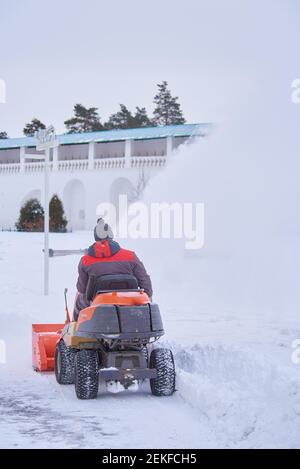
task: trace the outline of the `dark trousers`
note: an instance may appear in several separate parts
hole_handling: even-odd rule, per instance
[[[86,300],[86,298],[84,294],[78,292],[76,297],[75,302],[73,314],[73,318],[75,322],[76,320],[77,322],[80,311],[88,306],[89,306],[90,303]]]

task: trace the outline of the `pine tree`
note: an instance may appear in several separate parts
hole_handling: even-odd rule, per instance
[[[136,107],[136,111],[134,115],[128,109],[124,104],[120,104],[120,111],[110,116],[108,122],[104,124],[106,129],[119,129],[138,128],[152,125],[151,124],[151,121],[148,116],[145,108],[143,106],[142,108]]]
[[[107,123],[105,123],[105,128],[108,129],[122,129],[133,128],[135,123],[134,117],[130,111],[129,111],[125,105],[121,104],[120,105],[120,109],[121,110],[116,113],[111,115]]]
[[[70,118],[64,122],[68,133],[74,133],[89,132],[101,130],[104,128],[100,121],[100,118],[98,113],[98,109],[95,107],[87,108],[80,104],[75,104],[74,109],[74,117]]]
[[[164,81],[156,86],[158,86],[158,92],[154,98],[154,103],[156,106],[154,110],[154,114],[153,123],[156,125],[164,125],[181,124],[185,123],[182,111],[178,102],[178,97],[172,97],[170,90],[168,88],[168,82]]]
[[[144,107],[141,108],[137,107],[136,108],[136,112],[134,116],[135,123],[135,127],[137,128],[151,126],[152,124],[150,119],[147,114],[146,108]]]
[[[0,131],[0,139],[5,139],[9,138],[7,134],[8,133],[4,131]]]
[[[23,130],[24,135],[30,137],[35,135],[35,132],[41,129],[45,129],[46,127],[39,119],[35,118],[33,118],[31,122],[26,124]]]
[[[57,194],[54,194],[51,199],[50,201],[49,208],[49,228],[51,232],[66,232],[67,219],[65,217],[63,205]]]
[[[20,210],[19,218],[15,226],[18,231],[43,231],[44,227],[44,211],[38,199],[31,199],[24,203]]]

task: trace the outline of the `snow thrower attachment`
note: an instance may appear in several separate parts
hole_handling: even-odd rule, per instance
[[[57,342],[60,340],[62,330],[70,321],[70,317],[67,302],[67,288],[65,288],[64,293],[65,303],[66,319],[64,324],[32,324],[32,356],[33,368],[37,371],[54,371],[54,356]]]
[[[164,348],[152,348],[152,344],[164,334],[164,330],[158,305],[151,302],[147,294],[139,288],[134,276],[124,275],[106,275],[90,278],[87,286],[86,297],[91,304],[80,312],[77,321],[68,322],[68,316],[65,324],[47,325],[33,325],[34,368],[41,371],[53,368],[53,361],[57,383],[62,384],[75,384],[75,391],[78,399],[92,399],[98,396],[99,381],[106,384],[108,390],[117,389],[136,389],[139,383],[149,378],[152,394],[156,396],[171,396],[175,390],[175,369],[173,356],[171,350]]]
[[[32,354],[33,368],[37,371],[54,371],[54,360],[55,348],[57,343],[60,338],[61,332],[65,324],[32,324]]]

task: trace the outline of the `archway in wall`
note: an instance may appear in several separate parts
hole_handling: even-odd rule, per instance
[[[20,207],[24,205],[28,200],[33,199],[37,199],[40,203],[41,201],[41,191],[40,189],[36,189],[27,193],[25,197],[24,196],[20,203]]]
[[[68,223],[67,226],[68,230],[83,230],[85,227],[86,201],[86,192],[85,188],[83,184],[80,180],[75,179],[70,181],[69,181],[65,187],[63,194],[63,202]]]
[[[131,181],[126,178],[122,177],[117,179],[112,183],[110,191],[110,202],[115,206],[117,213],[120,219],[125,214],[120,211],[119,200],[119,195],[123,195],[127,196],[128,205],[135,200],[135,195],[136,189]]]

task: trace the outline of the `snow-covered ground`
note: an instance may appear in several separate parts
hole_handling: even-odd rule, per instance
[[[0,316],[1,324],[0,337],[6,344],[6,363],[0,365],[0,446],[13,448],[32,447],[102,448],[131,447],[300,447],[300,381],[299,368],[291,362],[291,341],[300,336],[297,316],[292,314],[281,317],[266,313],[240,315],[238,311],[209,311],[201,308],[184,310],[164,307],[163,316],[167,333],[163,341],[173,348],[177,368],[177,393],[169,398],[156,398],[150,394],[146,383],[139,392],[108,393],[102,388],[96,401],[78,401],[72,386],[59,386],[52,374],[38,374],[31,369],[31,322],[61,322],[64,316],[63,288],[68,286],[70,302],[74,292],[78,256],[51,258],[51,292],[46,299],[42,294],[43,234],[0,233]],[[91,240],[89,232],[59,235],[51,235],[51,248],[78,248],[87,246]]]
[[[177,369],[177,391],[173,397],[159,399],[151,395],[147,384],[137,393],[127,392],[110,395],[102,389],[97,400],[90,402],[78,401],[71,386],[58,386],[53,375],[34,373],[31,367],[31,324],[37,322],[59,322],[64,320],[63,287],[68,287],[70,304],[74,297],[79,257],[75,255],[50,259],[50,296],[43,297],[43,234],[0,233],[0,339],[6,343],[7,362],[0,365],[0,447],[91,447],[95,448],[136,447],[229,447],[238,448],[269,447],[300,447],[300,366],[292,362],[292,342],[300,336],[300,305],[299,272],[300,263],[299,182],[299,159],[300,149],[295,111],[285,100],[284,90],[280,87],[276,102],[281,110],[280,119],[273,118],[273,91],[267,94],[256,89],[244,112],[215,129],[212,137],[194,144],[182,146],[163,171],[149,183],[144,194],[144,203],[158,202],[205,203],[205,244],[199,251],[186,251],[183,239],[122,240],[123,246],[135,250],[144,262],[153,280],[154,298],[160,305],[167,333],[161,342],[173,347]],[[56,249],[86,248],[93,241],[91,232],[51,235],[50,247]],[[249,139],[249,129],[255,129],[255,133]]]
[[[203,202],[205,206],[205,244],[200,251],[185,251],[182,240],[125,241],[123,246],[135,249],[152,276],[156,300],[160,305],[167,334],[160,341],[173,347],[177,369],[177,391],[172,397],[159,399],[152,396],[147,384],[137,393],[108,394],[102,389],[96,401],[78,401],[72,386],[59,386],[52,374],[38,374],[31,369],[31,323],[36,322],[55,322],[64,320],[63,288],[68,286],[70,304],[74,296],[78,256],[51,258],[50,296],[43,297],[43,239],[41,234],[0,233],[0,338],[6,346],[7,362],[0,365],[0,447],[57,447],[72,448],[161,447],[300,448],[300,366],[292,362],[292,342],[300,336],[300,293],[299,284],[300,256],[299,177],[300,171],[299,106],[292,102],[292,81],[299,77],[298,51],[299,35],[297,2],[254,1],[250,2],[205,2],[213,5],[210,16],[204,3],[199,16],[189,7],[198,25],[190,27],[192,41],[181,28],[180,41],[188,37],[189,45],[184,55],[177,49],[175,70],[185,89],[192,89],[192,109],[198,121],[209,119],[216,123],[211,138],[179,149],[177,156],[172,154],[165,170],[149,183],[144,194],[144,202]],[[84,248],[92,242],[92,232],[51,235],[50,247],[59,249]],[[201,79],[187,63],[185,56],[201,64]],[[152,70],[162,70],[162,65],[171,66],[167,60],[157,61],[157,68],[146,56]],[[104,169],[99,175],[99,185],[106,174]],[[203,40],[197,33],[202,30]],[[201,93],[193,93],[196,87]]]
[[[175,356],[177,372],[177,392],[172,397],[159,399],[151,396],[147,382],[137,393],[128,392],[112,394],[102,389],[96,401],[86,402],[77,400],[72,386],[59,386],[52,374],[38,374],[31,369],[31,324],[38,322],[59,322],[64,320],[63,287],[68,287],[70,304],[74,299],[79,256],[56,257],[50,260],[50,296],[43,297],[43,234],[0,233],[0,338],[6,345],[7,362],[0,365],[0,447],[74,447],[87,448],[146,447],[150,448],[207,447],[251,448],[256,447],[300,447],[300,366],[292,362],[292,342],[300,336],[299,314],[300,306],[299,274],[300,256],[298,203],[300,194],[299,177],[299,145],[293,125],[286,129],[261,114],[264,127],[256,127],[255,139],[249,140],[249,128],[256,123],[256,113],[252,113],[215,130],[213,137],[194,144],[181,147],[165,170],[150,182],[144,194],[144,202],[205,202],[205,244],[199,251],[186,251],[183,239],[157,239],[120,241],[124,246],[135,250],[144,262],[153,280],[154,298],[160,305],[167,333],[161,341],[171,347]],[[91,231],[69,234],[51,234],[50,247],[56,249],[83,249],[93,242]]]

